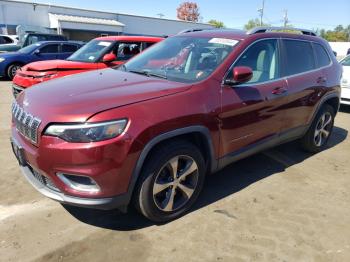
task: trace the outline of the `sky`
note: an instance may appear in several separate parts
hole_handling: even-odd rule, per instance
[[[339,24],[346,25],[350,25],[350,0],[265,0],[264,22],[275,26],[279,26],[283,24],[284,10],[288,10],[288,17],[290,22],[294,27],[298,27],[310,29],[332,29]],[[101,0],[97,1],[93,0],[33,0],[33,2],[49,3],[55,5],[62,5],[89,9],[149,16],[156,16],[160,13],[164,15],[164,18],[176,19],[176,8],[185,0]],[[201,17],[203,22],[207,22],[211,19],[215,19],[224,22],[225,26],[229,28],[236,28],[241,29],[248,20],[259,16],[257,9],[262,6],[262,0],[245,0],[241,1],[235,0],[193,0],[199,5]]]

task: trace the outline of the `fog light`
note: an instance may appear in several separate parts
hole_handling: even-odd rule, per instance
[[[92,178],[85,176],[75,175],[69,174],[57,173],[57,175],[61,180],[64,183],[68,186],[73,189],[81,192],[96,193],[100,191],[100,187],[98,185]]]

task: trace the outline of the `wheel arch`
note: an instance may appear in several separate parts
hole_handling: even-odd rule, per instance
[[[188,141],[199,147],[200,151],[202,152],[205,159],[208,171],[212,172],[216,170],[218,166],[218,162],[215,156],[214,146],[210,135],[210,131],[206,127],[202,126],[191,126],[189,127],[181,128],[164,133],[157,136],[148,142],[143,149],[139,157],[132,173],[128,189],[128,195],[131,201],[132,195],[134,191],[135,186],[141,173],[143,167],[148,158],[151,154],[158,146],[162,145],[170,140],[179,139],[187,140]]]

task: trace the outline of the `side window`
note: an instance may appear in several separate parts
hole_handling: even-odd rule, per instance
[[[143,50],[147,49],[148,48],[154,44],[156,43],[152,42],[144,42],[143,45]]]
[[[0,44],[9,44],[13,43],[13,40],[10,38],[6,36],[0,36]]]
[[[78,48],[76,45],[64,44],[62,46],[62,52],[65,53],[71,53],[75,52]]]
[[[47,53],[58,53],[59,51],[59,45],[57,44],[50,44],[48,45],[47,45],[41,48],[40,51],[40,52],[44,54]]]
[[[139,42],[131,42],[133,43],[127,42],[120,42],[114,50],[113,53],[116,54],[117,58],[117,61],[124,61],[128,60],[134,56],[141,52],[141,43]]]
[[[328,65],[332,62],[331,61],[327,52],[324,47],[319,44],[314,43],[314,48],[317,60],[317,66],[319,67],[323,67]]]
[[[241,66],[246,66],[251,68],[253,72],[253,76],[251,80],[246,83],[256,83],[263,82],[275,79],[279,77],[279,70],[278,55],[277,40],[272,39],[270,40],[263,40],[256,43],[249,47],[237,61],[234,65],[234,67]],[[229,76],[232,77],[232,75]]]
[[[310,42],[294,40],[283,40],[284,52],[284,56],[285,66],[284,71],[285,75],[292,75],[301,73],[315,69],[315,61],[312,47]]]

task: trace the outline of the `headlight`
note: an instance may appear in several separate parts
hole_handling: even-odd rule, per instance
[[[51,125],[45,130],[45,135],[56,136],[66,141],[71,142],[93,142],[105,140],[110,139],[116,137],[122,133],[125,129],[127,124],[127,119],[114,121],[97,123],[73,124]]]
[[[6,58],[0,57],[0,58],[0,63],[6,60],[4,59]]]

